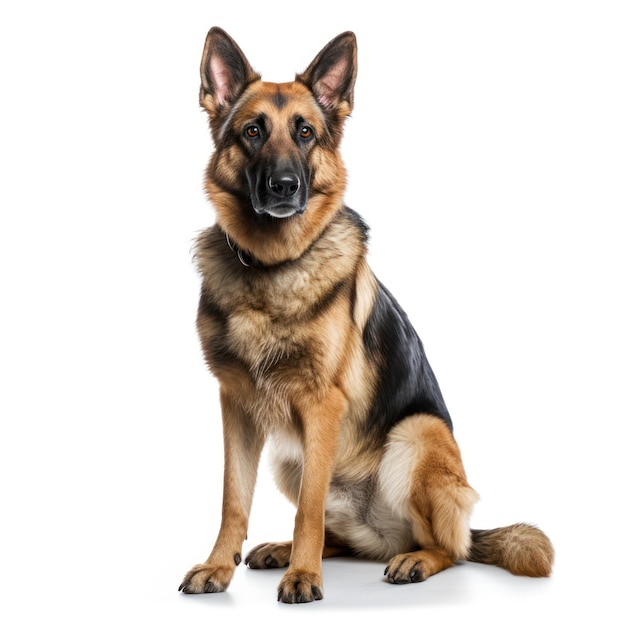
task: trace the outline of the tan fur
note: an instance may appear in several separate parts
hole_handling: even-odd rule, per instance
[[[380,438],[369,427],[387,348],[380,340],[365,340],[381,289],[366,260],[364,225],[342,206],[346,172],[338,152],[342,123],[351,110],[356,54],[354,36],[347,32],[331,42],[293,83],[263,83],[232,40],[220,29],[212,29],[207,37],[202,63],[201,104],[208,112],[216,148],[206,172],[206,190],[216,211],[216,224],[199,236],[195,259],[203,281],[196,325],[209,367],[220,382],[225,464],[221,529],[208,560],[187,572],[180,589],[187,593],[220,592],[229,585],[246,536],[259,458],[266,441],[271,441],[277,487],[297,506],[293,541],[258,545],[245,560],[252,569],[289,566],[279,586],[279,599],[285,602],[305,602],[322,598],[321,557],[349,554],[388,561],[387,580],[394,583],[419,582],[465,558],[499,565],[519,574],[548,576],[553,556],[552,545],[541,531],[525,525],[487,531],[470,531],[469,516],[478,496],[468,484],[457,444],[445,420],[425,412],[402,416]],[[270,164],[306,160],[307,210],[284,219],[255,217],[247,198],[247,175],[258,158]],[[263,125],[264,141],[248,144],[240,138],[251,124]],[[315,129],[315,141],[300,143],[295,133],[303,122]]]
[[[466,557],[470,546],[469,516],[478,496],[467,482],[458,447],[449,430],[441,420],[427,415],[404,419],[390,434],[384,459],[381,464],[380,481],[391,508],[398,514],[412,521],[413,535],[422,548],[442,546],[455,561]],[[398,473],[399,466],[411,469],[407,476]]]
[[[552,567],[554,553],[552,544],[546,535],[536,527],[526,524],[515,524],[506,527],[480,531],[472,530],[472,546],[467,558],[471,561],[499,566],[509,570],[514,574],[535,577],[546,577],[550,575]]]
[[[241,207],[230,195],[223,192],[222,187],[224,180],[234,184],[233,169],[243,165],[242,156],[235,145],[222,152],[216,152],[209,166],[205,183],[207,193],[215,208],[220,226],[243,248],[253,252],[255,257],[265,264],[272,264],[299,258],[308,246],[328,224],[334,214],[342,205],[346,181],[346,175],[343,163],[336,152],[320,146],[314,148],[310,157],[310,165],[316,169],[315,192],[320,195],[312,195],[309,205],[301,220],[278,224],[271,238],[260,239],[251,224],[241,219]],[[301,115],[323,129],[325,125],[323,115],[306,88],[298,83],[270,83],[258,81],[249,90],[244,101],[239,103],[229,119],[229,123],[242,126],[246,120],[255,118],[261,110],[271,121],[272,132],[271,141],[263,148],[270,152],[275,152],[287,158],[290,151],[284,147],[289,146],[290,122],[294,115]],[[272,103],[274,96],[280,93],[288,102],[284,109],[278,109]],[[211,108],[203,101],[204,105],[210,113]]]

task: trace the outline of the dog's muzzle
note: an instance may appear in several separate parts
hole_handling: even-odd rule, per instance
[[[257,214],[267,214],[277,218],[284,218],[303,213],[306,208],[308,195],[307,184],[304,172],[299,173],[294,169],[283,168],[264,172],[246,171],[250,188],[253,208]]]

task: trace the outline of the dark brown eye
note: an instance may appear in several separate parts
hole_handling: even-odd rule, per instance
[[[307,126],[303,126],[300,130],[300,137],[306,139],[310,138],[313,134],[313,132],[311,128]]]
[[[260,131],[258,127],[254,125],[251,125],[245,128],[245,135],[251,138],[255,138],[259,136],[260,135]]]

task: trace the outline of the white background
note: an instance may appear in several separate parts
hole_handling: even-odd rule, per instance
[[[602,1],[354,2],[327,1],[5,2],[0,10],[0,374],[0,525],[0,621],[5,624],[202,624],[251,619],[311,623],[330,618],[437,619],[440,625],[476,618],[481,624],[562,623],[574,617],[612,624],[623,614],[624,378],[624,210],[626,206],[626,21],[623,3]],[[221,495],[221,429],[215,385],[204,366],[193,327],[199,282],[190,260],[193,237],[214,218],[202,192],[202,174],[211,149],[205,116],[198,107],[199,65],[205,34],[212,25],[224,26],[268,80],[291,80],[336,33],[356,31],[361,52],[355,111],[346,128],[343,153],[351,175],[347,200],[372,226],[371,265],[408,311],[423,340],[452,413],[470,481],[482,496],[472,522],[478,529],[524,520],[540,524],[557,546],[557,563],[551,580],[520,579],[491,567],[464,563],[421,584],[398,587],[382,583],[383,564],[341,560],[324,562],[326,600],[298,608],[276,604],[274,593],[282,572],[238,569],[228,593],[190,598],[176,592],[184,572],[208,555],[218,526]],[[273,487],[264,460],[246,550],[260,541],[289,538],[294,512]]]

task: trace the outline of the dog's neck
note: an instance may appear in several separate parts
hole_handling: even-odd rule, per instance
[[[368,234],[368,227],[359,215],[350,209],[344,206],[329,224],[325,226],[316,238],[312,240],[298,258],[302,260],[319,241],[330,233],[331,246],[326,246],[327,249],[334,248],[333,254],[350,255],[351,251],[356,253],[353,247],[366,249]],[[263,262],[247,250],[238,245],[228,233],[218,224],[218,229],[223,236],[228,247],[245,268],[253,267],[259,269],[265,269],[276,268],[291,263],[293,259],[280,260],[273,263]],[[341,236],[332,235],[334,222],[339,221],[345,224],[346,220],[350,223],[348,227],[339,229]]]
[[[224,231],[222,231],[225,237],[226,242],[229,248],[237,257],[240,263],[245,267],[254,267],[260,269],[275,268],[291,262],[293,260],[289,259],[272,263],[264,263],[253,255],[248,251],[242,248]],[[304,251],[303,255],[307,253],[310,247]],[[310,245],[312,246],[317,240],[317,239]]]
[[[267,266],[252,255],[248,252],[239,247],[236,243],[235,244],[226,232],[224,233],[226,241],[229,248],[237,255],[238,259],[243,266],[248,267],[252,266],[262,268]]]

